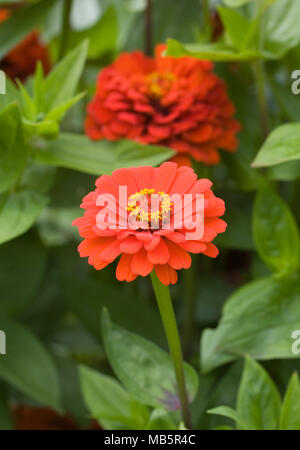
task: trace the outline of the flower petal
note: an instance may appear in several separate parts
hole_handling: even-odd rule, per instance
[[[167,241],[167,245],[169,250],[170,256],[168,263],[171,267],[177,270],[184,268],[184,269],[188,269],[191,265],[191,257],[187,251],[177,244],[174,243],[170,241]]]
[[[188,240],[185,242],[180,244],[181,247],[187,251],[194,254],[202,253],[207,250],[207,244],[202,242],[196,241]]]
[[[129,282],[134,280],[137,276],[137,275],[132,273],[130,268],[131,266],[132,255],[127,254],[123,254],[120,259],[117,266],[116,273],[116,278],[120,281],[125,281]]]
[[[158,245],[152,250],[147,252],[147,257],[150,262],[154,264],[164,264],[168,262],[169,258],[169,251],[164,239],[160,239],[160,241]]]
[[[135,176],[138,188],[139,191],[146,188],[150,189],[154,187],[155,178],[154,173],[154,168],[151,166],[145,166],[143,167],[142,167],[131,169]]]
[[[120,245],[120,244],[119,240],[115,239],[113,239],[113,242],[108,245],[104,250],[99,253],[99,256],[103,261],[112,262],[121,254]]]
[[[125,253],[132,254],[136,253],[142,248],[143,244],[143,242],[137,239],[136,236],[130,236],[124,240],[120,243],[120,250]]]
[[[207,243],[207,249],[202,253],[205,255],[210,257],[215,258],[219,255],[219,251],[217,247],[215,245],[211,243]]]
[[[147,254],[143,247],[139,252],[133,255],[131,263],[131,271],[135,274],[143,276],[146,276],[150,274],[153,269],[153,265],[147,258]]]
[[[167,264],[163,264],[165,265],[155,265],[155,272],[161,283],[167,286],[171,284],[171,285],[176,284],[178,278],[177,273],[174,269],[173,269]]]
[[[168,192],[170,186],[175,178],[177,170],[177,164],[176,164],[172,162],[167,162],[162,164],[159,168],[154,169],[155,171],[155,189],[159,192],[161,191]]]

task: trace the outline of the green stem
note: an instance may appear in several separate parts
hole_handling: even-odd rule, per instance
[[[151,56],[152,52],[153,38],[153,5],[152,0],[147,0],[146,4],[145,15],[145,54],[149,56]]]
[[[63,58],[66,52],[68,44],[68,40],[70,32],[70,18],[72,7],[72,0],[64,0],[63,13],[62,23],[62,27],[60,39],[59,60]]]
[[[295,180],[292,185],[291,200],[290,205],[291,203],[291,208],[295,215],[297,219],[299,218],[298,213],[298,209],[300,190],[300,178],[299,178]]]
[[[201,0],[202,5],[203,17],[203,27],[205,34],[207,34],[209,37],[211,25],[210,22],[210,11],[209,0]]]
[[[165,331],[171,356],[172,357],[181,407],[183,420],[185,425],[188,429],[192,428],[191,418],[187,393],[185,378],[181,346],[176,319],[169,290],[169,289],[160,282],[154,271],[151,274],[152,283]]]
[[[253,72],[256,84],[257,95],[260,113],[263,131],[265,139],[269,135],[269,124],[268,107],[266,95],[264,66],[262,61],[256,61],[252,63]]]
[[[187,359],[190,352],[192,342],[193,342],[194,333],[195,317],[195,302],[196,298],[195,287],[195,266],[196,265],[192,264],[189,270],[184,271],[184,298],[185,302],[184,317],[183,340],[183,344],[184,354]]]

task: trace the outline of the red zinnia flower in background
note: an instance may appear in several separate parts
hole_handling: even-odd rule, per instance
[[[116,272],[117,279],[121,281],[133,281],[138,275],[147,276],[154,270],[162,283],[166,285],[175,284],[177,280],[177,270],[190,268],[191,262],[191,257],[189,253],[202,253],[213,258],[218,255],[218,249],[212,244],[212,240],[226,229],[226,223],[218,217],[224,215],[225,208],[223,200],[216,197],[210,189],[212,184],[208,179],[198,179],[191,167],[178,167],[174,162],[166,162],[158,168],[147,167],[117,169],[111,176],[105,175],[100,177],[96,182],[96,190],[88,194],[83,200],[81,207],[86,210],[83,217],[76,219],[72,224],[78,227],[80,236],[84,238],[78,249],[81,257],[89,257],[89,263],[97,269],[101,270],[121,255]],[[99,206],[98,198],[103,195],[112,196],[116,199],[117,204],[120,205],[119,186],[127,186],[126,207],[118,211],[117,222],[122,217],[128,218],[137,212],[135,200],[142,195],[155,194],[164,195],[164,202],[159,212],[159,227],[145,230],[132,228],[100,229],[97,218],[104,206]],[[176,204],[168,201],[173,194],[192,194],[192,212],[193,218],[196,210],[196,195],[201,193],[204,197],[204,233],[201,239],[187,240],[187,229],[184,224],[181,229],[175,229]],[[170,227],[166,229],[162,227],[162,216],[165,206],[169,213],[169,221]],[[153,219],[152,212],[147,217],[146,221]]]
[[[224,30],[224,27],[222,22],[220,18],[220,16],[216,10],[213,10],[212,12],[211,10],[210,21],[212,33],[211,38],[212,41],[217,41],[219,37],[223,34]]]
[[[53,410],[49,408],[40,407],[24,406],[19,405],[13,409],[13,414],[15,425],[15,430],[79,430],[79,427],[71,417],[67,416],[63,416],[58,414]],[[93,420],[90,424],[89,429],[97,430],[101,430],[101,429],[97,422]]]
[[[101,72],[98,79],[96,94],[89,106],[85,127],[87,135],[94,140],[104,139],[113,140],[127,138],[150,144],[156,144],[168,146],[181,154],[190,156],[207,164],[215,164],[219,162],[219,148],[231,152],[237,149],[236,134],[240,127],[237,121],[233,119],[234,107],[227,95],[224,83],[212,72],[213,64],[208,61],[203,61],[189,57],[175,58],[162,56],[165,45],[158,45],[154,59],[147,57],[139,51],[121,54],[117,60]]]
[[[0,62],[0,69],[4,71],[9,78],[13,80],[17,78],[23,81],[35,72],[37,62],[41,60],[45,73],[49,72],[50,68],[50,60],[47,48],[41,41],[38,31],[35,31],[31,33],[7,54]],[[11,13],[11,9],[2,8],[0,11],[0,22],[2,22],[10,17]]]

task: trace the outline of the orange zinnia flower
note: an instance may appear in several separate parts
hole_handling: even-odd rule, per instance
[[[182,154],[183,153],[207,164],[215,164],[219,162],[219,148],[231,152],[237,149],[236,133],[240,128],[239,124],[233,117],[234,107],[227,95],[224,83],[212,72],[213,64],[208,61],[203,61],[189,57],[176,58],[163,56],[164,44],[156,47],[155,59],[149,58],[139,51],[121,54],[117,60],[101,72],[98,79],[96,95],[88,107],[85,127],[87,135],[94,140],[104,139],[113,140],[128,138],[144,143],[165,145]]]
[[[149,166],[136,168],[125,168],[114,171],[111,176],[105,175],[100,177],[96,182],[96,190],[88,194],[83,200],[81,207],[86,210],[83,217],[76,219],[72,224],[78,227],[80,236],[85,238],[78,248],[81,257],[89,257],[89,263],[97,269],[101,270],[121,255],[116,271],[116,276],[119,281],[133,281],[138,275],[147,277],[154,269],[160,281],[165,285],[175,284],[177,280],[177,270],[190,268],[191,262],[191,257],[189,253],[202,253],[213,258],[218,255],[218,249],[212,244],[212,240],[226,229],[226,223],[218,217],[224,215],[225,208],[223,200],[215,196],[211,190],[212,183],[207,179],[198,179],[191,167],[179,167],[173,162],[166,162],[157,169]],[[178,228],[179,217],[187,212],[188,220],[195,220],[197,209],[197,197],[199,193],[203,199],[203,233],[194,239],[188,238],[188,234],[192,229],[184,220]],[[105,195],[107,199],[115,198],[117,206],[116,223],[124,225],[106,229],[99,227],[103,222],[98,220],[105,208],[104,204],[97,201]],[[151,212],[144,215],[145,210],[140,207],[142,200],[148,202],[150,196],[155,198],[160,197],[161,201],[156,209],[151,208]],[[125,203],[121,203],[120,188],[126,188]],[[131,219],[140,219],[136,228],[129,226]],[[184,202],[178,201],[185,195]],[[191,207],[188,213],[188,202]]]
[[[17,78],[23,81],[35,72],[37,62],[41,61],[45,73],[49,72],[50,68],[50,61],[48,51],[45,45],[41,42],[39,34],[37,31],[33,31],[6,55],[0,62],[0,69],[4,71],[9,78],[13,80]],[[3,7],[0,11],[0,23],[9,18],[11,14],[11,10]]]

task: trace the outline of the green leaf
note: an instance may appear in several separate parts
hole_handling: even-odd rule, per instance
[[[2,245],[0,255],[0,263],[1,267],[0,276],[1,294],[0,315],[4,315],[19,313],[24,310],[24,308],[32,299],[38,288],[46,269],[46,251],[37,238],[30,234],[11,242]]]
[[[163,409],[156,409],[152,411],[152,412],[148,422],[145,428],[145,430],[176,430],[177,428],[175,424],[167,412]]]
[[[300,178],[300,160],[298,161],[290,161],[268,168],[267,173],[267,177],[272,180],[285,181],[293,181],[299,178]]]
[[[87,43],[85,40],[81,45],[68,55],[57,65],[45,80],[42,65],[38,63],[33,82],[33,86],[30,85],[30,92],[33,91],[33,97],[18,80],[19,92],[18,101],[20,104],[22,112],[22,119],[25,132],[30,138],[34,135],[42,136],[48,139],[57,137],[59,130],[58,122],[62,119],[68,109],[78,102],[85,94],[83,93],[73,96],[84,66],[87,49]]]
[[[148,416],[147,410],[144,406],[140,406],[139,411],[139,415],[132,417],[132,409],[133,403],[131,398],[118,381],[111,377],[102,374],[84,366],[80,366],[79,371],[81,385],[85,402],[93,417],[97,419],[105,428],[110,430],[131,429],[143,429]]]
[[[292,122],[296,122],[300,121],[300,104],[299,97],[292,92],[290,84],[290,79],[286,79],[285,83],[281,84],[278,83],[271,78],[268,80],[274,93],[277,101],[281,109],[284,113],[287,120]]]
[[[248,354],[257,359],[266,360],[282,358],[295,358],[299,356],[292,353],[291,333],[299,328],[300,316],[299,306],[300,298],[300,283],[298,279],[288,280],[277,280],[271,277],[252,282],[237,290],[227,301],[223,310],[221,321],[215,330],[207,329],[203,333],[201,345],[201,361],[202,371],[207,372],[226,363]]]
[[[240,50],[244,50],[245,42],[250,24],[245,17],[240,14],[234,10],[222,7],[218,7],[218,11],[221,17],[221,19],[224,25],[226,30],[229,35],[234,46],[235,47]]]
[[[280,418],[280,423],[279,428],[282,430],[300,430],[300,387],[298,375],[297,373],[294,373],[291,378],[283,401]]]
[[[36,117],[37,113],[37,110],[36,105],[34,101],[29,94],[25,88],[19,80],[17,80],[17,83],[19,88],[21,104],[21,107],[24,118],[30,121],[34,121]]]
[[[43,194],[47,194],[51,188],[54,182],[56,170],[55,168],[50,166],[30,164],[25,169],[22,175],[20,183],[20,189],[25,190],[37,191]]]
[[[34,78],[33,92],[34,98],[34,105],[35,103],[37,113],[43,112],[45,108],[44,102],[45,100],[45,88],[44,73],[43,66],[41,62],[42,61],[38,61]]]
[[[241,382],[238,393],[237,404],[237,412],[252,429],[257,430],[274,430],[278,428],[280,411],[281,409],[281,400],[277,388],[269,375],[261,365],[248,356],[246,356],[245,365]]]
[[[68,54],[63,60],[58,63],[45,80],[45,91],[46,95],[45,102],[45,112],[48,112],[63,105],[73,97],[78,83],[82,73],[86,59],[88,50],[88,41],[83,41],[80,45]]]
[[[261,21],[261,34],[260,38],[265,52],[274,54],[278,57],[281,57],[290,49],[297,46],[300,42],[299,24],[298,20],[300,12],[300,4],[298,1],[290,0],[277,0],[276,2],[266,9]]]
[[[168,39],[167,44],[167,55],[176,57],[189,56],[200,59],[205,59],[218,62],[235,61],[249,61],[264,57],[264,55],[257,50],[247,49],[238,52],[234,47],[229,46],[222,43],[200,43],[182,44],[173,39]]]
[[[5,391],[6,391],[4,385],[0,384],[0,430],[2,431],[13,430],[14,428],[13,420],[9,406],[8,399]]]
[[[115,50],[118,33],[118,27],[116,11],[113,7],[109,7],[101,17],[99,21],[93,26],[85,30],[71,33],[68,40],[68,48],[73,48],[82,42],[83,40],[88,39],[89,42],[88,59],[96,59]]]
[[[20,100],[20,95],[18,90],[13,82],[8,78],[6,78],[6,94],[4,95],[0,95],[0,111],[1,111],[9,106],[11,106],[12,103],[17,102],[17,104]]]
[[[15,46],[34,29],[40,29],[44,24],[48,15],[55,5],[55,2],[47,1],[43,1],[28,7],[21,8],[17,11],[7,20],[0,24],[0,60]]]
[[[157,343],[163,342],[164,335],[159,314],[156,307],[144,301],[143,294],[144,290],[141,286],[141,298],[137,298],[134,283],[130,285],[126,286],[119,284],[117,290],[115,286],[115,276],[112,271],[107,272],[108,280],[105,271],[101,271],[88,270],[87,262],[74,254],[74,244],[69,248],[62,247],[58,253],[58,259],[56,264],[59,269],[61,283],[63,290],[64,296],[71,310],[75,313],[85,326],[97,339],[102,341],[101,331],[99,325],[99,318],[95,311],[99,311],[104,307],[108,308],[114,320],[124,328],[129,328],[134,332]],[[82,302],[82,295],[85,295],[86,301]],[[147,322],[144,321],[144,317],[147,317]],[[99,288],[101,291],[101,296],[99,296]]]
[[[174,57],[186,56],[217,61],[249,61],[257,59],[277,59],[281,57],[290,49],[297,46],[300,42],[300,35],[297,28],[297,17],[299,16],[300,8],[299,2],[294,2],[294,0],[265,0],[261,3],[258,15],[249,23],[245,18],[235,11],[220,7],[220,13],[221,17],[227,31],[233,43],[232,46],[219,42],[215,43],[201,43],[183,44],[173,39],[168,39],[167,54]],[[237,7],[249,2],[249,0],[225,0],[226,5],[232,7]],[[259,49],[258,46],[254,41],[259,42]]]
[[[31,137],[34,135],[40,136],[47,139],[53,139],[57,137],[59,133],[59,126],[57,122],[53,120],[46,120],[39,122],[31,121],[24,118],[23,119],[23,125],[25,133],[27,136]]]
[[[201,415],[196,424],[198,429],[198,422],[200,429],[210,429],[220,425],[233,425],[231,419],[218,416],[207,415],[206,411],[220,405],[225,405],[235,409],[238,388],[242,373],[242,361],[238,361],[223,369],[221,371],[217,370],[208,375],[200,375],[200,389],[197,398],[192,406],[192,414],[194,418],[200,409]]]
[[[55,355],[55,363],[58,373],[61,395],[61,402],[65,412],[75,419],[79,426],[83,428],[88,428],[90,425],[90,421],[89,412],[84,402],[82,391],[80,383],[78,366],[72,357],[66,357],[65,352],[76,352],[76,349],[66,347],[62,347],[64,350],[61,356]],[[76,338],[82,342],[83,337],[76,328]],[[43,310],[44,317],[46,316],[47,312]],[[68,335],[69,330],[66,330],[66,334]],[[83,343],[83,347],[86,351],[86,348]],[[74,340],[72,340],[73,345]]]
[[[230,225],[226,233],[218,236],[215,241],[216,245],[219,245],[223,247],[241,250],[251,250],[255,249],[252,234],[251,224],[252,204],[252,197],[250,202],[244,195],[237,201],[233,198],[229,198],[230,206],[224,215],[224,220]]]
[[[289,161],[298,160],[300,159],[300,123],[289,123],[280,126],[273,131],[268,137],[259,151],[252,165],[254,167],[266,167],[271,166]]]
[[[45,120],[54,120],[58,121],[62,119],[66,112],[68,110],[78,102],[85,96],[85,93],[81,93],[71,98],[63,104],[52,110],[45,116]]]
[[[16,238],[30,229],[42,210],[46,206],[48,199],[44,195],[28,190],[24,190],[9,195],[3,194],[0,197],[0,244]]]
[[[266,184],[261,186],[258,192],[255,200],[253,216],[253,226],[254,238],[258,252],[263,260],[269,267],[273,271],[279,276],[285,276],[291,274],[298,268],[300,251],[298,226],[287,204]]]
[[[16,183],[21,173],[26,161],[26,152],[20,116],[18,108],[16,104],[13,104],[0,112],[0,127],[1,131],[0,138],[0,193],[4,192]]]
[[[46,406],[51,407],[61,412],[60,398],[58,378],[55,367],[50,355],[38,339],[32,333],[29,329],[18,323],[10,319],[0,316],[0,329],[6,333],[6,354],[0,356],[0,378],[1,378],[26,395]]]
[[[247,430],[251,429],[239,414],[235,410],[230,407],[226,406],[221,406],[210,409],[206,412],[209,414],[213,414],[223,416],[232,419],[239,425],[241,429]]]
[[[127,331],[116,325],[112,324],[107,310],[104,310],[102,317],[102,330],[105,349],[114,372],[130,393],[139,401],[144,404],[158,408],[162,407],[171,410],[175,410],[179,408],[179,401],[176,386],[176,382],[171,357],[164,351],[151,342],[145,339]],[[197,375],[192,367],[185,363],[185,371],[188,394],[190,402],[194,399],[198,388],[198,379]]]
[[[50,208],[48,207],[43,210],[37,222],[38,231],[42,241],[47,246],[54,246],[63,245],[71,241],[78,241],[78,233],[75,227],[72,226],[72,222],[82,214],[79,207]]]
[[[201,30],[199,26],[202,19],[202,12],[199,6],[199,0],[178,1],[170,0],[161,0],[159,4],[159,8],[153,8],[153,43],[165,42],[170,37],[181,41],[185,39],[192,42]],[[128,2],[118,2],[118,6],[116,9],[118,14],[119,28],[121,24],[124,30],[121,36],[121,43],[126,37],[126,49],[143,49],[144,22],[143,18],[144,12],[142,9],[137,15],[136,11],[133,15],[133,9]]]
[[[122,167],[126,167],[150,165],[158,165],[171,157],[175,153],[170,149],[164,147],[143,145],[129,140],[121,140],[116,142],[106,141],[106,140],[95,142],[82,135],[62,133],[57,140],[49,142],[41,142],[34,156],[36,160],[45,164],[68,168],[96,175],[109,174],[116,169]]]
[[[241,6],[252,1],[253,0],[223,0],[224,3],[228,6],[234,8],[240,7]]]
[[[251,158],[247,155],[246,159],[239,149],[238,153],[232,154],[228,154],[224,152],[222,156],[222,160],[226,166],[228,173],[230,177],[237,185],[241,190],[248,191],[252,191],[257,189],[260,183],[261,177],[257,170],[255,170],[250,166],[251,162]],[[240,147],[244,146],[241,138]]]

